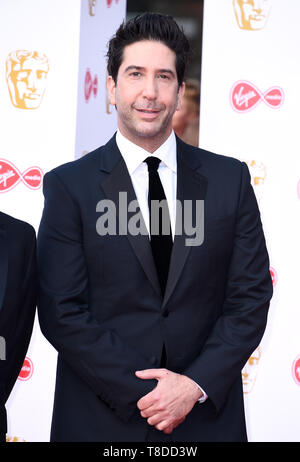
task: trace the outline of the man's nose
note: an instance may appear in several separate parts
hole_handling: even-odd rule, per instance
[[[157,84],[155,78],[150,77],[146,79],[145,82],[143,90],[143,96],[150,100],[156,99],[157,95]]]

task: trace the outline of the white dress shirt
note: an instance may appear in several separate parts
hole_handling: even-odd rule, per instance
[[[175,134],[173,130],[165,142],[155,151],[151,153],[138,146],[123,136],[118,129],[116,136],[116,142],[122,156],[126,164],[133,186],[140,208],[141,213],[144,219],[146,227],[149,233],[149,215],[148,196],[149,182],[148,169],[147,165],[144,161],[147,157],[152,156],[159,158],[161,161],[158,168],[158,173],[164,189],[169,209],[173,240],[174,240],[176,213],[177,174],[177,148]],[[203,393],[203,395],[199,400],[200,403],[204,402],[207,396],[200,386],[197,384]]]
[[[173,131],[166,141],[154,152],[150,153],[127,139],[117,130],[116,140],[117,145],[123,157],[130,175],[142,215],[144,219],[146,227],[149,233],[149,217],[148,194],[149,185],[147,164],[143,161],[150,156],[154,156],[158,158],[162,161],[158,168],[158,173],[164,189],[169,209],[173,239],[174,239],[176,212],[177,169],[176,148],[176,139]]]

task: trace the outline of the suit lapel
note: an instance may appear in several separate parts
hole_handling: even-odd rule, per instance
[[[106,174],[100,185],[107,198],[113,201],[118,212],[119,202],[119,192],[127,193],[127,204],[134,200],[137,200],[131,180],[125,163],[117,146],[114,136],[106,145],[100,160],[100,170]],[[204,200],[206,189],[206,178],[200,174],[200,169],[199,156],[195,154],[195,150],[189,147],[177,138],[177,199],[182,205],[185,200],[192,201],[194,208],[196,200]],[[170,265],[169,275],[163,302],[163,307],[166,305],[177,284],[190,251],[192,247],[186,245],[186,239],[192,237],[187,235],[182,225],[182,233],[175,235]],[[161,297],[161,292],[148,235],[139,234],[134,236],[127,232],[126,235],[136,256],[157,294]],[[181,218],[180,211],[177,205],[176,224],[176,229]],[[193,209],[193,214],[195,214],[195,209]]]
[[[1,311],[3,304],[6,287],[7,280],[8,266],[8,249],[6,232],[4,229],[0,228],[0,311]]]
[[[177,138],[177,201],[176,224],[176,230],[181,229],[180,233],[175,235],[170,265],[169,274],[166,290],[163,303],[163,307],[166,305],[177,284],[186,261],[191,250],[191,246],[186,246],[186,240],[192,236],[187,235],[183,225],[182,214],[184,201],[190,200],[192,204],[193,216],[195,217],[195,210],[196,200],[204,200],[206,191],[206,187],[207,181],[205,177],[200,174],[201,165],[199,162],[199,156],[195,155],[195,151],[187,146]],[[181,225],[178,229],[179,223],[181,219]],[[179,202],[181,206],[177,203]]]
[[[126,193],[127,197],[127,202],[126,206],[132,201],[137,200],[131,180],[125,163],[116,144],[115,137],[113,137],[105,147],[101,161],[100,170],[107,173],[107,174],[101,182],[101,186],[107,198],[113,201],[118,212],[119,206],[119,192]],[[134,252],[140,263],[145,273],[158,295],[161,296],[161,292],[158,279],[149,239],[148,234],[139,234],[135,236],[126,231],[126,235]],[[145,225],[141,216],[142,221],[141,225],[146,229]],[[122,225],[119,221],[119,226],[123,226]]]

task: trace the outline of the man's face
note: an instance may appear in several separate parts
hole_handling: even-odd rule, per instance
[[[116,104],[118,115],[118,125],[121,133],[133,142],[141,146],[150,144],[158,146],[167,139],[172,129],[172,117],[181,100],[184,90],[183,84],[178,91],[178,84],[175,63],[175,53],[166,46],[160,42],[147,40],[134,43],[125,47],[122,60],[118,73],[116,84],[110,75],[107,83],[111,104]]]
[[[15,64],[9,77],[12,84],[9,91],[14,92],[13,98],[15,106],[25,109],[35,109],[40,105],[43,94],[45,90],[45,83],[48,71],[48,65],[36,59],[31,58],[26,60],[21,64]]]
[[[264,27],[268,17],[271,4],[271,0],[234,0],[234,5],[236,14],[238,21],[239,26],[243,29],[252,30],[259,30]]]

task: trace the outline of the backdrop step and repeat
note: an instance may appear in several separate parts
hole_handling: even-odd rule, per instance
[[[0,157],[0,209],[4,212],[29,222],[38,230],[43,206],[42,181],[45,173],[58,165],[70,161],[103,144],[112,136],[116,129],[116,111],[108,104],[106,92],[106,44],[126,16],[126,0],[0,0],[0,103],[1,136]],[[22,370],[7,404],[8,420],[8,440],[44,442],[49,440],[56,368],[56,353],[42,335],[36,318],[33,335]]]
[[[300,15],[300,0],[204,0],[204,13],[200,130],[200,147],[217,153],[234,157],[244,161],[248,164],[260,209],[270,257],[270,270],[273,278],[274,294],[271,304],[267,329],[260,346],[253,354],[243,372],[247,424],[249,441],[286,442],[300,441],[300,338],[299,334],[300,318],[299,272],[300,200],[300,138],[299,134],[300,78],[300,29],[298,23]]]
[[[299,0],[205,0],[204,5],[200,130],[200,147],[221,154],[239,158],[248,164],[260,208],[270,256],[274,291],[267,328],[263,339],[243,370],[243,379],[249,441],[300,441],[299,419],[300,411],[300,350],[298,328],[300,323],[298,274],[300,222],[300,155],[299,151],[300,57]],[[126,0],[0,0],[0,27],[2,39],[0,43],[0,107],[1,129],[0,166],[0,207],[2,211],[29,222],[38,230],[43,205],[42,184],[44,174],[58,165],[80,157],[108,140],[116,129],[116,114],[108,102],[105,85],[106,75],[106,43],[126,16]],[[36,319],[32,338],[23,367],[8,403],[8,441],[49,442],[56,364],[56,353],[42,335]]]

